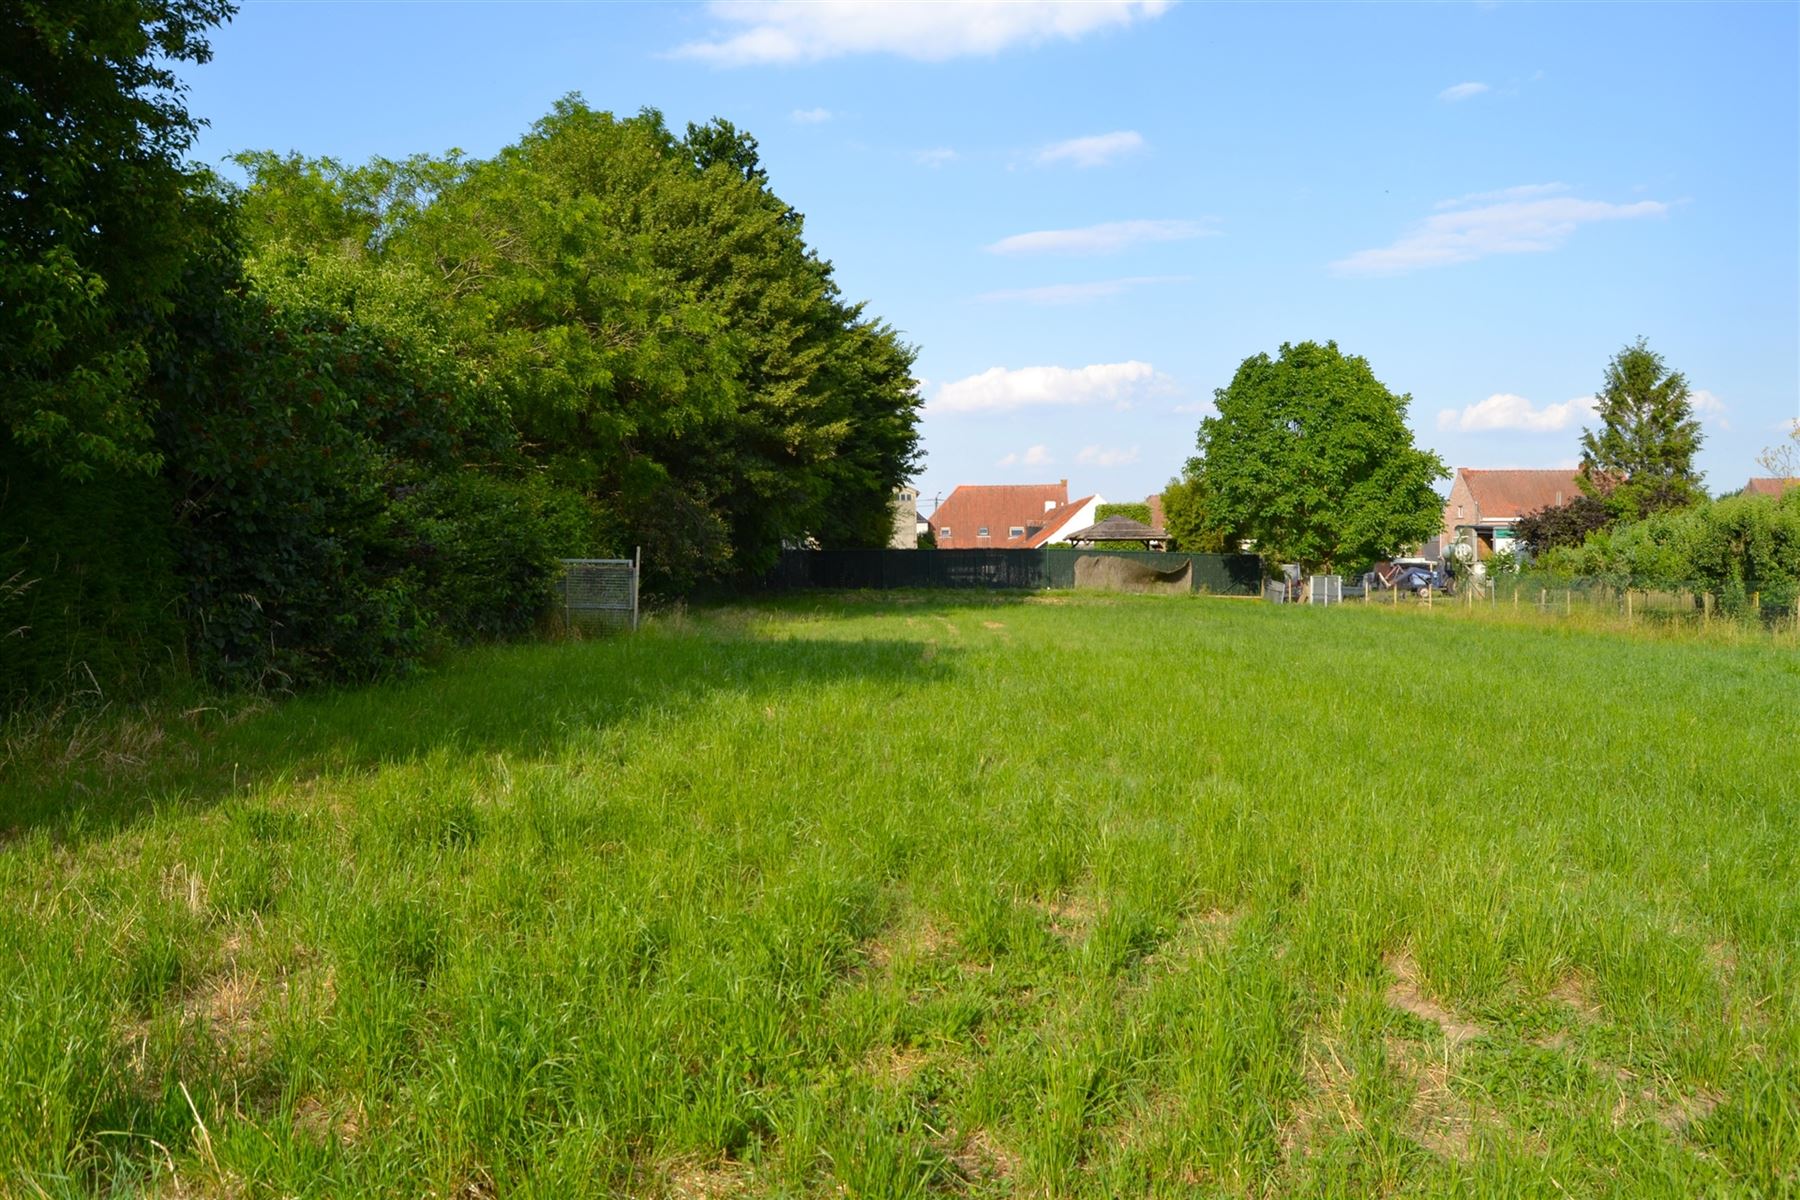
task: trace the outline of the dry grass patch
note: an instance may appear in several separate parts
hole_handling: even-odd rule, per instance
[[[1091,898],[1068,895],[1061,895],[1052,899],[1033,899],[1028,903],[1046,918],[1051,932],[1067,941],[1078,941],[1085,938],[1103,911]]]
[[[1582,974],[1571,972],[1558,981],[1547,994],[1548,998],[1572,1010],[1581,1021],[1587,1023],[1598,1022],[1604,1013],[1601,1005],[1592,998],[1591,985]]]
[[[1307,1098],[1299,1104],[1284,1125],[1281,1137],[1283,1159],[1291,1167],[1303,1159],[1334,1132],[1341,1130],[1365,1131],[1365,1125],[1357,1112],[1352,1087],[1353,1073],[1343,1061],[1334,1039],[1315,1032],[1308,1035],[1303,1053]]]
[[[1408,1132],[1414,1139],[1440,1157],[1461,1162],[1471,1161],[1478,1132],[1505,1127],[1499,1112],[1454,1092],[1449,1046],[1441,1056],[1422,1053],[1416,1044],[1390,1038],[1387,1044],[1389,1058],[1412,1086],[1413,1096],[1408,1109]]]
[[[946,958],[954,954],[956,947],[955,937],[938,926],[922,913],[915,912],[890,926],[880,934],[864,943],[864,956],[868,967],[877,971],[887,971],[900,964]]]
[[[749,1189],[751,1172],[744,1164],[728,1160],[705,1161],[681,1160],[663,1166],[653,1185],[653,1194],[673,1200],[705,1200],[742,1195]]]
[[[1010,1179],[1018,1175],[1022,1160],[1000,1143],[985,1129],[978,1128],[962,1134],[951,1133],[947,1138],[946,1157],[960,1175],[968,1182],[998,1181]]]

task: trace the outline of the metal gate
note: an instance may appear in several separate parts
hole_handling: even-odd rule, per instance
[[[641,547],[631,559],[562,559],[564,569],[559,588],[565,622],[572,628],[583,625],[602,625],[635,630],[638,625],[639,580],[641,557]]]

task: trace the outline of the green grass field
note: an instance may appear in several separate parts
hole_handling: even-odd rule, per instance
[[[1793,1196],[1800,1183],[1800,656],[1791,645],[1685,643],[1377,609],[1297,610],[1201,598],[970,597],[804,598],[661,619],[631,639],[487,649],[394,685],[265,705],[113,719],[76,739],[15,738],[0,804],[0,1195],[646,1196]]]

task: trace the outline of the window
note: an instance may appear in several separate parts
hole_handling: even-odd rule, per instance
[[[949,540],[952,535],[952,529],[948,526],[940,526],[938,533],[938,537],[943,540]]]
[[[1015,539],[1024,536],[1025,531],[1023,526],[1011,526],[1008,533],[1009,539]]]
[[[980,526],[977,534],[978,538],[986,538],[990,536],[989,527],[985,526]]]

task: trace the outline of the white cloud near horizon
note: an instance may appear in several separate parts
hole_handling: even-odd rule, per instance
[[[834,115],[831,110],[821,107],[816,107],[808,109],[796,109],[790,115],[791,120],[799,124],[819,124],[832,120]]]
[[[1107,403],[1123,409],[1130,406],[1134,398],[1164,381],[1149,363],[1132,360],[1120,363],[1094,364],[1077,368],[1039,366],[1010,369],[999,367],[942,385],[926,405],[929,414],[1009,412],[1031,407],[1069,407]]]
[[[1476,81],[1470,81],[1457,84],[1446,88],[1439,93],[1437,97],[1440,101],[1451,103],[1461,102],[1492,90],[1487,83]]]
[[[921,165],[934,168],[940,167],[959,158],[958,152],[951,148],[945,147],[939,147],[916,152],[913,157],[915,162]]]
[[[968,0],[953,4],[908,3],[903,0],[715,0],[706,7],[717,26],[711,37],[677,46],[670,54],[725,67],[809,63],[857,54],[888,54],[936,63],[963,56],[991,56],[1015,47],[1071,40],[1157,18],[1170,7],[1169,0],[1094,0],[1076,5],[1046,0]]]
[[[1056,461],[1045,444],[1036,444],[1021,453],[1008,453],[995,463],[997,467],[1009,467],[1017,465],[1032,466],[1052,465]]]
[[[1466,198],[1455,207],[1433,213],[1390,245],[1356,252],[1331,264],[1332,273],[1342,276],[1382,276],[1470,262],[1495,255],[1544,252],[1560,247],[1583,224],[1664,216],[1670,206],[1654,199],[1622,204],[1585,200],[1572,196],[1546,194],[1541,190],[1555,185],[1528,185],[1527,194],[1488,202],[1476,197]]]
[[[1200,221],[1167,219],[1108,222],[1080,228],[1036,231],[1009,236],[987,246],[989,253],[1006,254],[1056,253],[1094,254],[1120,251],[1142,243],[1186,240],[1216,234],[1217,230]]]
[[[1091,168],[1106,165],[1118,159],[1143,150],[1148,145],[1140,133],[1128,130],[1074,138],[1048,145],[1037,151],[1036,162],[1040,165],[1054,165],[1066,163],[1079,168]]]
[[[1129,450],[1122,448],[1107,448],[1096,444],[1084,447],[1076,456],[1077,464],[1107,468],[1129,465],[1139,460],[1141,447],[1133,446]]]
[[[1592,419],[1596,410],[1594,396],[1582,396],[1558,404],[1534,405],[1527,398],[1509,393],[1498,393],[1460,409],[1442,409],[1437,418],[1438,429],[1446,431],[1477,432],[1512,431],[1539,433],[1563,431],[1578,423]]]
[[[1073,304],[1120,295],[1134,288],[1151,285],[1190,282],[1193,276],[1171,275],[1167,276],[1137,276],[1077,283],[1057,284],[1026,288],[1000,290],[981,294],[976,299],[987,303],[1020,302],[1042,305]]]
[[[1498,393],[1460,409],[1440,409],[1437,420],[1438,430],[1466,432],[1508,431],[1534,433],[1557,432],[1598,422],[1596,398],[1592,395],[1577,397],[1559,404],[1534,405],[1526,398],[1511,393]],[[1729,431],[1731,427],[1726,417],[1727,407],[1720,397],[1704,388],[1690,392],[1690,403],[1696,417],[1716,423],[1722,430]]]

